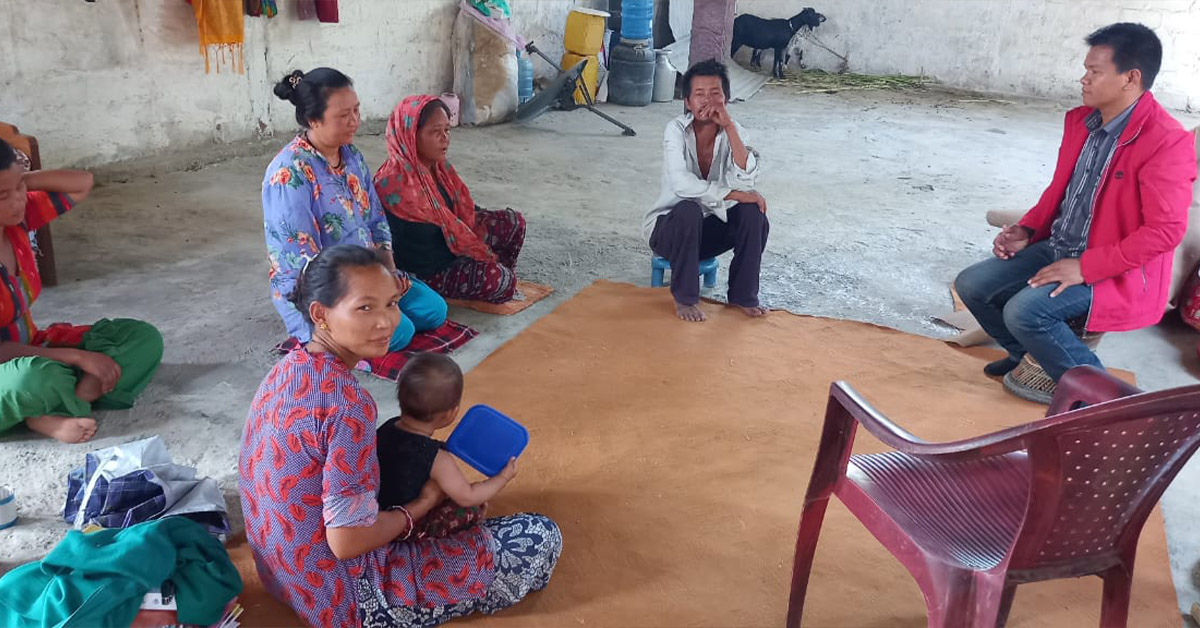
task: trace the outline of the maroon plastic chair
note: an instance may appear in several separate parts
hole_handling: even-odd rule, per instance
[[[1147,394],[1094,367],[1076,367],[1062,377],[1046,419],[976,438],[943,444],[926,443],[883,417],[843,381],[832,385],[821,442],[799,524],[787,625],[799,628],[815,549],[829,498],[834,494],[909,571],[923,592],[930,627],[1003,627],[1018,584],[1096,574],[1104,579],[1101,621],[1102,628],[1126,626],[1136,547],[1145,520],[1167,486],[1200,444],[1200,385]],[[859,423],[894,451],[880,454],[850,455]]]

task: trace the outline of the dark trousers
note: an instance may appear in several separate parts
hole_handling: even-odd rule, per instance
[[[705,216],[702,207],[696,201],[686,200],[676,205],[669,213],[658,218],[650,239],[650,246],[655,254],[668,260],[671,266],[671,292],[677,302],[686,305],[695,305],[700,299],[699,260],[714,257],[732,249],[735,253],[730,268],[728,298],[729,303],[745,307],[757,307],[762,256],[768,239],[769,221],[757,204],[741,203],[729,209],[726,223],[715,216]]]

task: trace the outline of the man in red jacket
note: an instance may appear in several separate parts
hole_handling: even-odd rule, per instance
[[[1052,182],[1035,205],[1016,225],[1006,226],[995,239],[992,258],[965,269],[954,282],[959,295],[980,324],[1010,355],[984,367],[989,376],[1007,375],[1028,352],[1056,382],[1070,367],[1102,364],[1077,336],[1073,327],[1095,332],[1134,330],[1158,323],[1167,302],[1173,252],[1184,236],[1197,166],[1193,137],[1157,103],[1150,91],[1161,64],[1162,45],[1152,30],[1140,24],[1118,23],[1100,29],[1085,38],[1089,48],[1081,81],[1084,106],[1066,113],[1064,134]]]

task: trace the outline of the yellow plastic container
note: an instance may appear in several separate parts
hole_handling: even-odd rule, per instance
[[[598,89],[599,61],[597,55],[582,55],[566,52],[563,56],[560,64],[564,71],[568,71],[581,61],[586,59],[587,63],[581,76],[583,84],[589,90],[592,100],[595,101]],[[575,91],[575,102],[582,105],[586,102],[581,86]]]
[[[602,51],[606,21],[609,16],[608,12],[586,8],[575,8],[568,14],[564,39],[564,47],[567,52],[585,56],[597,55]]]

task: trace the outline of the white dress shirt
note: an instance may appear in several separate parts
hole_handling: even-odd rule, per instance
[[[723,129],[719,130],[715,140],[712,162],[707,180],[702,176],[698,156],[696,136],[692,127],[694,116],[689,112],[670,121],[665,128],[663,167],[660,196],[653,207],[646,214],[644,224],[644,237],[649,240],[658,217],[667,213],[682,200],[694,200],[703,207],[705,216],[714,215],[723,221],[727,220],[727,210],[737,203],[724,198],[733,190],[753,191],[759,170],[758,154],[749,144],[745,129],[734,120],[734,125],[748,153],[746,169],[740,168],[734,160],[729,138]]]

